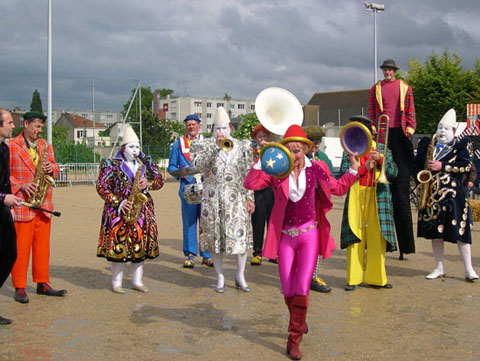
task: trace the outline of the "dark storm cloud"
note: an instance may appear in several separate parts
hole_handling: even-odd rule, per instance
[[[150,88],[171,88],[179,95],[211,96],[220,97],[227,93],[236,98],[254,98],[261,89],[270,86],[282,86],[296,94],[302,102],[307,102],[314,92],[365,88],[371,85],[373,77],[373,14],[364,9],[363,2],[355,0],[334,1],[302,0],[267,1],[259,0],[218,1],[178,0],[174,2],[146,0],[140,2],[95,0],[73,1],[53,1],[53,72],[54,108],[90,108],[92,103],[91,86],[95,76],[96,109],[119,110],[129,97],[137,79]],[[379,65],[384,58],[394,58],[404,71],[408,71],[408,60],[416,57],[422,61],[434,51],[440,54],[446,49],[458,52],[466,68],[471,68],[479,54],[480,25],[476,25],[480,11],[476,0],[460,1],[429,0],[421,1],[407,0],[401,1],[385,0],[386,11],[377,15],[377,44]],[[1,13],[3,55],[0,59],[0,106],[29,106],[33,90],[38,88],[46,104],[46,1],[6,0]]]

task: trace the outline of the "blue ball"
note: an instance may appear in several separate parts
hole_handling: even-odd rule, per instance
[[[286,177],[291,171],[293,167],[293,160],[291,155],[288,149],[284,146],[278,143],[274,143],[272,144],[268,144],[262,151],[261,158],[261,162],[262,170],[266,173],[270,175],[275,177],[282,178]]]

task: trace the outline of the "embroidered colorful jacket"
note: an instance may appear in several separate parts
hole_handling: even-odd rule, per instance
[[[24,183],[33,182],[36,171],[36,167],[31,157],[24,139],[23,132],[16,137],[10,140],[8,144],[10,153],[10,177],[12,193],[28,202],[28,196],[25,192],[21,191],[21,187]],[[26,207],[15,207],[15,222],[27,222],[33,219],[36,214],[41,211],[34,210]],[[49,175],[55,179],[59,171],[59,167],[55,160],[53,147],[48,143],[47,154],[47,160],[51,162],[53,166],[53,171]],[[46,198],[42,208],[49,210],[53,210],[52,197],[52,187],[49,187]],[[46,151],[46,140],[39,140],[38,145],[39,156],[42,157],[43,152]],[[41,212],[46,216],[51,218],[52,214]]]
[[[124,220],[124,216],[119,209],[121,202],[128,199],[130,195],[135,175],[126,164],[123,159],[121,150],[113,159],[102,159],[99,169],[99,174],[96,187],[99,195],[105,202],[102,218],[97,256],[106,258],[110,261],[119,262],[141,262],[147,258],[156,258],[159,254],[157,234],[158,236],[153,200],[147,189],[143,191],[148,199],[143,205],[138,220],[133,224],[129,224]],[[150,189],[156,190],[161,188],[165,182],[157,167],[149,156],[145,157],[141,152],[140,156],[143,160],[141,175],[151,182]]]
[[[400,99],[401,123],[404,134],[409,138],[415,133],[416,125],[416,119],[413,95],[412,89],[403,80],[399,80],[400,92]],[[380,80],[370,89],[369,96],[368,116],[372,122],[372,131],[375,136],[378,127],[378,117],[383,114],[383,106],[381,82]],[[379,138],[379,143],[384,143],[385,132],[381,132]]]

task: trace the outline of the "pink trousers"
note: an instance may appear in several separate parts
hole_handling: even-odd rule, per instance
[[[283,233],[279,244],[278,257],[278,269],[284,297],[291,297],[295,295],[308,295],[312,277],[316,264],[319,252],[319,233],[318,226],[314,228],[293,238],[293,237]],[[299,227],[301,229],[308,227],[313,221]]]

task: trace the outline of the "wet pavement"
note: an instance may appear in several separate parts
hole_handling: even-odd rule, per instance
[[[13,300],[13,289],[9,279],[0,291],[0,315],[14,319],[13,325],[0,327],[0,360],[181,360],[286,360],[285,349],[288,320],[288,313],[281,294],[276,265],[264,261],[260,267],[247,264],[246,277],[252,292],[246,293],[234,289],[235,261],[233,257],[225,257],[226,290],[224,294],[214,293],[215,275],[213,268],[201,266],[199,257],[194,269],[183,269],[180,205],[177,184],[169,181],[161,190],[153,192],[159,226],[160,258],[146,262],[144,282],[151,292],[145,294],[132,290],[128,266],[124,282],[125,294],[119,295],[110,291],[110,271],[108,262],[95,256],[102,204],[93,186],[55,188],[54,193],[55,209],[62,212],[62,216],[53,220],[51,243],[51,284],[56,288],[67,288],[69,293],[63,298],[36,295],[30,275],[28,291],[30,298],[29,304],[19,304]],[[352,292],[344,292],[346,251],[337,249],[332,257],[321,264],[321,275],[333,289],[329,294],[311,293],[310,306],[307,318],[310,331],[301,343],[304,360],[480,360],[479,337],[480,283],[467,283],[464,279],[463,266],[455,244],[445,244],[446,279],[429,281],[424,278],[432,269],[434,264],[429,241],[417,239],[417,254],[407,256],[405,261],[398,261],[398,252],[387,254],[387,274],[394,287],[390,290],[361,287]],[[336,198],[334,208],[329,214],[334,238],[338,241],[344,199]],[[480,225],[473,230],[473,265],[480,272]]]

